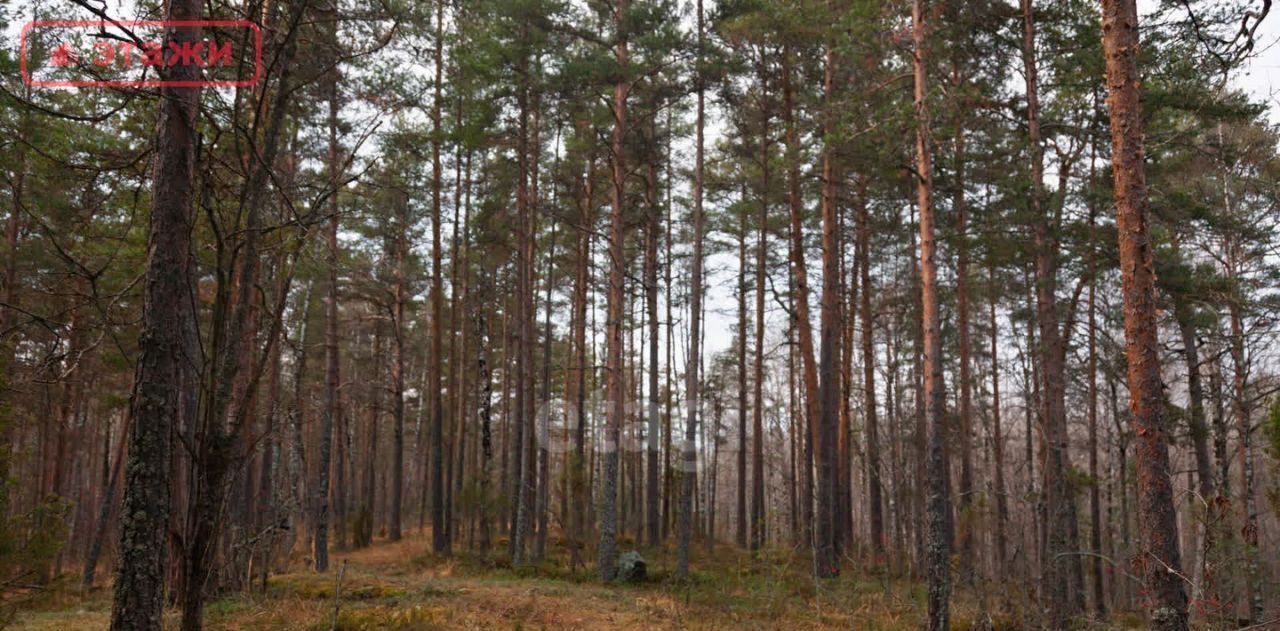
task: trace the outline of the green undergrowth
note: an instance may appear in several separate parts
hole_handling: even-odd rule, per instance
[[[236,630],[300,629],[305,630],[516,629],[849,629],[884,630],[921,628],[927,607],[924,582],[881,565],[858,565],[847,559],[841,577],[820,581],[813,578],[808,556],[790,548],[772,548],[757,555],[728,546],[695,548],[690,576],[680,581],[674,578],[675,556],[673,548],[639,550],[647,561],[648,580],[637,584],[601,584],[593,566],[569,568],[565,548],[551,544],[548,558],[513,567],[501,546],[488,555],[463,550],[447,557],[431,553],[426,539],[410,539],[396,543],[379,542],[363,550],[334,554],[331,571],[321,575],[304,568],[270,577],[264,590],[221,595],[207,605],[206,628]],[[952,598],[952,628],[958,631],[1036,629],[1036,612],[1025,609],[1024,587],[1012,582],[958,586]],[[67,631],[105,628],[110,606],[110,590],[100,587],[81,594],[73,579],[58,580],[18,616],[16,628]],[[1122,614],[1081,629],[1122,629],[1142,627],[1142,616]],[[177,613],[166,616],[176,629]]]

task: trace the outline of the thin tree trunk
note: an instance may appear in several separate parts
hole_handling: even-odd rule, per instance
[[[882,559],[885,549],[884,519],[883,515],[879,428],[875,383],[874,323],[871,300],[870,251],[870,216],[865,191],[865,181],[860,177],[858,184],[861,189],[856,197],[856,249],[858,261],[854,264],[859,270],[861,285],[859,312],[860,317],[864,399],[864,415],[866,426],[867,476],[871,545],[877,561]]]
[[[1263,614],[1263,593],[1260,569],[1258,565],[1259,541],[1259,517],[1255,495],[1255,483],[1254,460],[1252,445],[1252,428],[1248,399],[1248,359],[1246,355],[1243,324],[1238,296],[1228,300],[1229,317],[1231,326],[1231,351],[1234,367],[1234,412],[1240,443],[1240,476],[1244,525],[1241,530],[1243,542],[1247,547],[1244,552],[1248,620],[1251,624],[1261,621]],[[1233,280],[1237,277],[1233,264],[1228,274]],[[1234,255],[1228,259],[1234,264]],[[1236,246],[1232,244],[1230,248],[1234,251]]]
[[[760,74],[762,96],[761,145],[761,183],[756,260],[754,377],[753,381],[752,484],[750,548],[757,551],[763,546],[766,536],[764,461],[763,396],[764,374],[765,278],[766,274],[769,195],[769,128],[770,116],[766,101],[768,92],[768,76],[766,71],[765,52],[762,48]]]
[[[656,147],[651,147],[646,182],[647,225],[645,239],[644,278],[648,329],[649,370],[648,375],[648,404],[646,410],[647,428],[645,438],[646,459],[645,532],[649,545],[655,547],[660,544],[660,493],[659,480],[660,418],[658,385],[659,379],[658,263],[658,234],[661,227],[657,197],[657,171],[656,162],[658,154]],[[650,144],[656,142],[656,128],[651,116],[649,139]]]
[[[747,451],[749,445],[747,431],[747,387],[747,339],[748,321],[746,304],[747,282],[747,260],[746,237],[748,223],[746,211],[739,210],[739,222],[737,238],[738,252],[737,302],[738,316],[737,336],[735,347],[737,366],[737,421],[736,467],[735,542],[741,548],[747,548],[748,517],[747,480]],[[744,184],[742,194],[746,203],[746,188]]]
[[[1043,396],[1045,461],[1043,469],[1046,542],[1045,572],[1042,577],[1042,592],[1049,610],[1049,618],[1051,626],[1062,626],[1079,612],[1078,601],[1085,595],[1075,593],[1073,577],[1080,564],[1080,558],[1073,549],[1071,531],[1075,518],[1074,493],[1066,472],[1069,465],[1065,402],[1065,351],[1061,336],[1056,302],[1057,244],[1052,231],[1056,225],[1045,207],[1043,150],[1040,127],[1034,10],[1032,0],[1022,0],[1023,28],[1023,56],[1028,108],[1028,137],[1030,146],[1032,189],[1030,202],[1035,245],[1036,305],[1040,336],[1040,355],[1045,387]]]
[[[703,0],[696,0],[697,42],[698,46],[697,57],[699,65],[695,79],[696,88],[695,159],[693,187],[692,228],[692,254],[690,284],[690,335],[688,359],[686,366],[686,401],[687,425],[681,450],[679,515],[677,529],[677,547],[676,578],[683,581],[688,578],[689,550],[693,518],[693,500],[696,468],[696,440],[698,429],[701,317],[702,300],[704,135],[705,115],[704,83],[701,70],[704,24]]]
[[[1098,414],[1097,370],[1098,361],[1096,343],[1096,278],[1090,278],[1088,292],[1088,345],[1087,378],[1089,461],[1089,469],[1092,482],[1090,486],[1090,516],[1091,548],[1094,554],[1090,561],[1090,565],[1095,616],[1101,621],[1106,618],[1106,606],[1101,553],[1101,502],[1099,485],[1098,450],[1098,434],[1097,430]],[[1095,241],[1095,204],[1089,201],[1089,237],[1091,250]],[[1096,268],[1090,270],[1091,275],[1096,275]],[[1091,176],[1095,173],[1091,165]]]
[[[620,434],[624,418],[626,390],[623,368],[623,345],[624,283],[626,273],[625,246],[626,233],[625,202],[625,135],[627,127],[627,99],[630,89],[625,17],[629,9],[629,0],[616,0],[614,6],[615,63],[619,66],[620,77],[614,86],[612,110],[613,115],[611,193],[612,211],[609,250],[610,264],[606,350],[606,395],[608,399],[604,452],[598,569],[600,578],[606,582],[612,581],[617,573],[618,482]]]
[[[970,284],[969,265],[969,244],[965,173],[966,148],[965,129],[961,124],[955,139],[953,208],[956,214],[957,263],[956,272],[956,320],[959,361],[959,407],[960,425],[957,439],[960,444],[961,469],[959,484],[958,510],[961,514],[958,543],[960,558],[958,572],[960,581],[970,585],[974,579],[974,531],[977,525],[976,517],[970,514],[975,488],[972,458],[973,418],[972,399],[972,371],[969,288]]]
[[[992,371],[992,436],[994,456],[994,490],[996,506],[996,530],[995,537],[996,559],[996,576],[1005,577],[1007,569],[1007,552],[1006,529],[1008,514],[1006,487],[1004,476],[1004,440],[1001,413],[1000,384],[999,332],[996,312],[999,293],[994,266],[989,271],[989,283],[990,301],[989,305],[991,330],[990,343]]]
[[[926,11],[923,0],[914,0],[912,15],[914,51],[914,106],[916,117],[916,167],[919,214],[922,317],[924,359],[923,390],[927,451],[926,463],[928,530],[927,546],[928,600],[928,628],[932,631],[949,629],[949,601],[950,597],[948,499],[946,476],[944,401],[940,322],[937,289],[937,266],[933,204],[932,154],[927,84]]]
[[[535,317],[529,310],[526,294],[531,293],[532,257],[526,258],[525,253],[533,237],[530,231],[529,154],[529,88],[526,81],[518,87],[517,188],[517,231],[515,312],[514,379],[515,383],[514,422],[504,449],[511,453],[511,466],[505,469],[510,477],[510,508],[508,552],[513,564],[520,565],[524,559],[524,538],[526,521],[522,521],[520,511],[527,496],[523,491],[526,482],[525,439],[527,420],[524,415],[526,398],[533,395],[527,389],[526,374],[533,368],[525,363],[528,356],[524,349],[532,343],[527,336],[525,321]],[[522,58],[519,62],[518,76],[528,77],[528,60]],[[510,423],[511,415],[504,412],[504,424]],[[527,36],[527,27],[521,31],[522,39]]]
[[[432,549],[435,554],[450,554],[450,546],[446,525],[443,417],[443,370],[442,343],[443,292],[441,266],[442,245],[441,240],[441,201],[442,179],[440,153],[442,141],[442,124],[443,30],[444,0],[436,0],[436,31],[434,55],[434,95],[432,111],[432,144],[431,148],[433,171],[431,187],[432,236],[431,347],[429,375],[430,391],[434,393],[431,412],[431,503]]]
[[[781,76],[783,95],[783,119],[786,130],[786,149],[790,230],[790,252],[792,273],[795,285],[795,319],[803,378],[804,394],[800,430],[805,433],[803,463],[799,468],[801,472],[800,511],[801,535],[804,541],[810,541],[813,515],[812,443],[808,440],[814,425],[814,415],[818,409],[818,380],[814,358],[812,322],[809,304],[809,290],[804,241],[804,229],[802,218],[804,207],[801,189],[799,134],[794,118],[794,100],[791,81],[793,53],[789,45],[783,51],[783,67]]]
[[[834,174],[834,150],[829,139],[823,148],[822,159],[823,183],[821,201],[823,259],[823,288],[820,317],[819,402],[817,435],[814,441],[818,483],[814,549],[814,573],[817,578],[832,578],[838,576],[840,570],[837,549],[837,426],[841,394],[836,372],[838,368],[838,339],[842,322],[838,252],[837,217]],[[834,82],[835,62],[834,43],[828,43],[824,56],[824,88],[823,121],[825,137],[831,138],[835,122]],[[833,3],[829,0],[826,6],[830,12]]]
[[[556,226],[553,222],[551,229],[550,244],[547,254],[547,275],[545,291],[545,310],[542,371],[541,411],[537,414],[538,430],[536,443],[538,469],[536,507],[537,529],[534,554],[535,559],[542,560],[546,552],[549,504],[550,466],[550,393],[551,343],[554,332],[552,328],[552,289],[555,285],[554,262],[556,251]]]
[[[393,355],[392,364],[393,443],[392,448],[392,485],[390,503],[390,522],[388,528],[389,539],[394,542],[402,539],[402,523],[404,478],[405,371],[406,367],[405,346],[405,310],[407,297],[406,286],[406,259],[408,252],[407,232],[409,223],[407,198],[397,199],[397,222],[399,231],[394,237],[395,249],[394,259],[395,271],[394,300],[392,310]]]
[[[129,417],[126,417],[114,463],[111,467],[109,478],[101,493],[98,515],[86,554],[82,576],[82,589],[87,589],[93,585],[98,559],[100,558],[111,516],[116,505],[115,497],[126,456],[126,448],[129,435]],[[108,439],[110,435],[110,425],[108,425]]]
[[[313,520],[315,527],[314,553],[316,570],[324,573],[328,568],[328,541],[330,473],[335,422],[340,413],[340,402],[338,396],[339,379],[338,318],[338,250],[339,208],[338,204],[340,157],[337,137],[338,115],[337,74],[327,80],[331,82],[329,101],[329,143],[327,166],[330,194],[328,198],[329,223],[327,233],[327,272],[325,350],[326,361],[318,468],[318,481],[313,501],[315,514]]]

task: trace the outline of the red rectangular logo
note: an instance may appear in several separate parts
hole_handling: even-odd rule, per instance
[[[212,86],[242,87],[255,84],[262,74],[262,32],[257,24],[243,20],[35,20],[24,25],[20,39],[20,72],[24,83],[34,87],[137,87],[158,86],[181,87]],[[178,65],[198,66],[203,77],[198,80],[165,80],[158,69]],[[167,28],[202,28],[199,40],[184,43],[166,42],[164,35]]]

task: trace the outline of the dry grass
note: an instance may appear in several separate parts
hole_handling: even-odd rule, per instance
[[[809,559],[786,550],[773,550],[760,560],[729,546],[717,547],[713,554],[697,549],[692,580],[678,584],[669,580],[675,559],[671,550],[647,550],[651,580],[643,585],[602,585],[588,569],[570,573],[558,548],[548,561],[513,571],[501,556],[485,557],[469,552],[442,559],[430,554],[426,537],[414,537],[398,543],[381,542],[367,549],[333,555],[334,567],[346,562],[337,627],[344,630],[491,629],[709,629],[918,629],[924,618],[924,590],[922,584],[881,571],[850,571],[835,581],[816,582],[809,574]],[[323,631],[333,626],[335,571],[323,575],[303,570],[272,577],[265,592],[238,595],[209,603],[206,619],[208,629],[245,630],[292,629]],[[110,593],[100,589],[87,595],[51,595],[40,607],[20,614],[16,628],[70,631],[106,628]],[[1004,613],[983,613],[996,606],[981,604],[1002,588],[988,585],[984,590],[960,590],[953,600],[954,628],[1018,629],[1025,619],[1003,602]]]

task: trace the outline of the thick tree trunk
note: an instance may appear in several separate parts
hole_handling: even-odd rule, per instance
[[[189,295],[193,186],[197,142],[196,127],[200,87],[162,87],[156,140],[141,333],[130,413],[127,460],[111,624],[113,630],[160,630],[162,623],[170,502],[170,462],[175,420],[184,397],[183,388],[195,388],[195,382],[183,379],[187,324],[193,319]],[[199,20],[202,16],[202,4],[194,0],[171,0],[165,17],[170,20]],[[166,30],[165,41],[176,48],[201,40],[200,27],[174,27]],[[201,74],[195,65],[181,64],[164,69],[163,76],[170,81],[195,81]]]
[[[1165,424],[1157,329],[1153,255],[1148,226],[1140,75],[1138,68],[1138,14],[1135,0],[1103,0],[1103,43],[1107,79],[1112,141],[1113,171],[1122,280],[1131,421],[1137,444],[1137,468],[1139,481],[1141,570],[1152,602],[1148,609],[1150,629],[1187,630],[1187,596],[1182,582],[1176,518],[1169,467],[1167,429]]]

